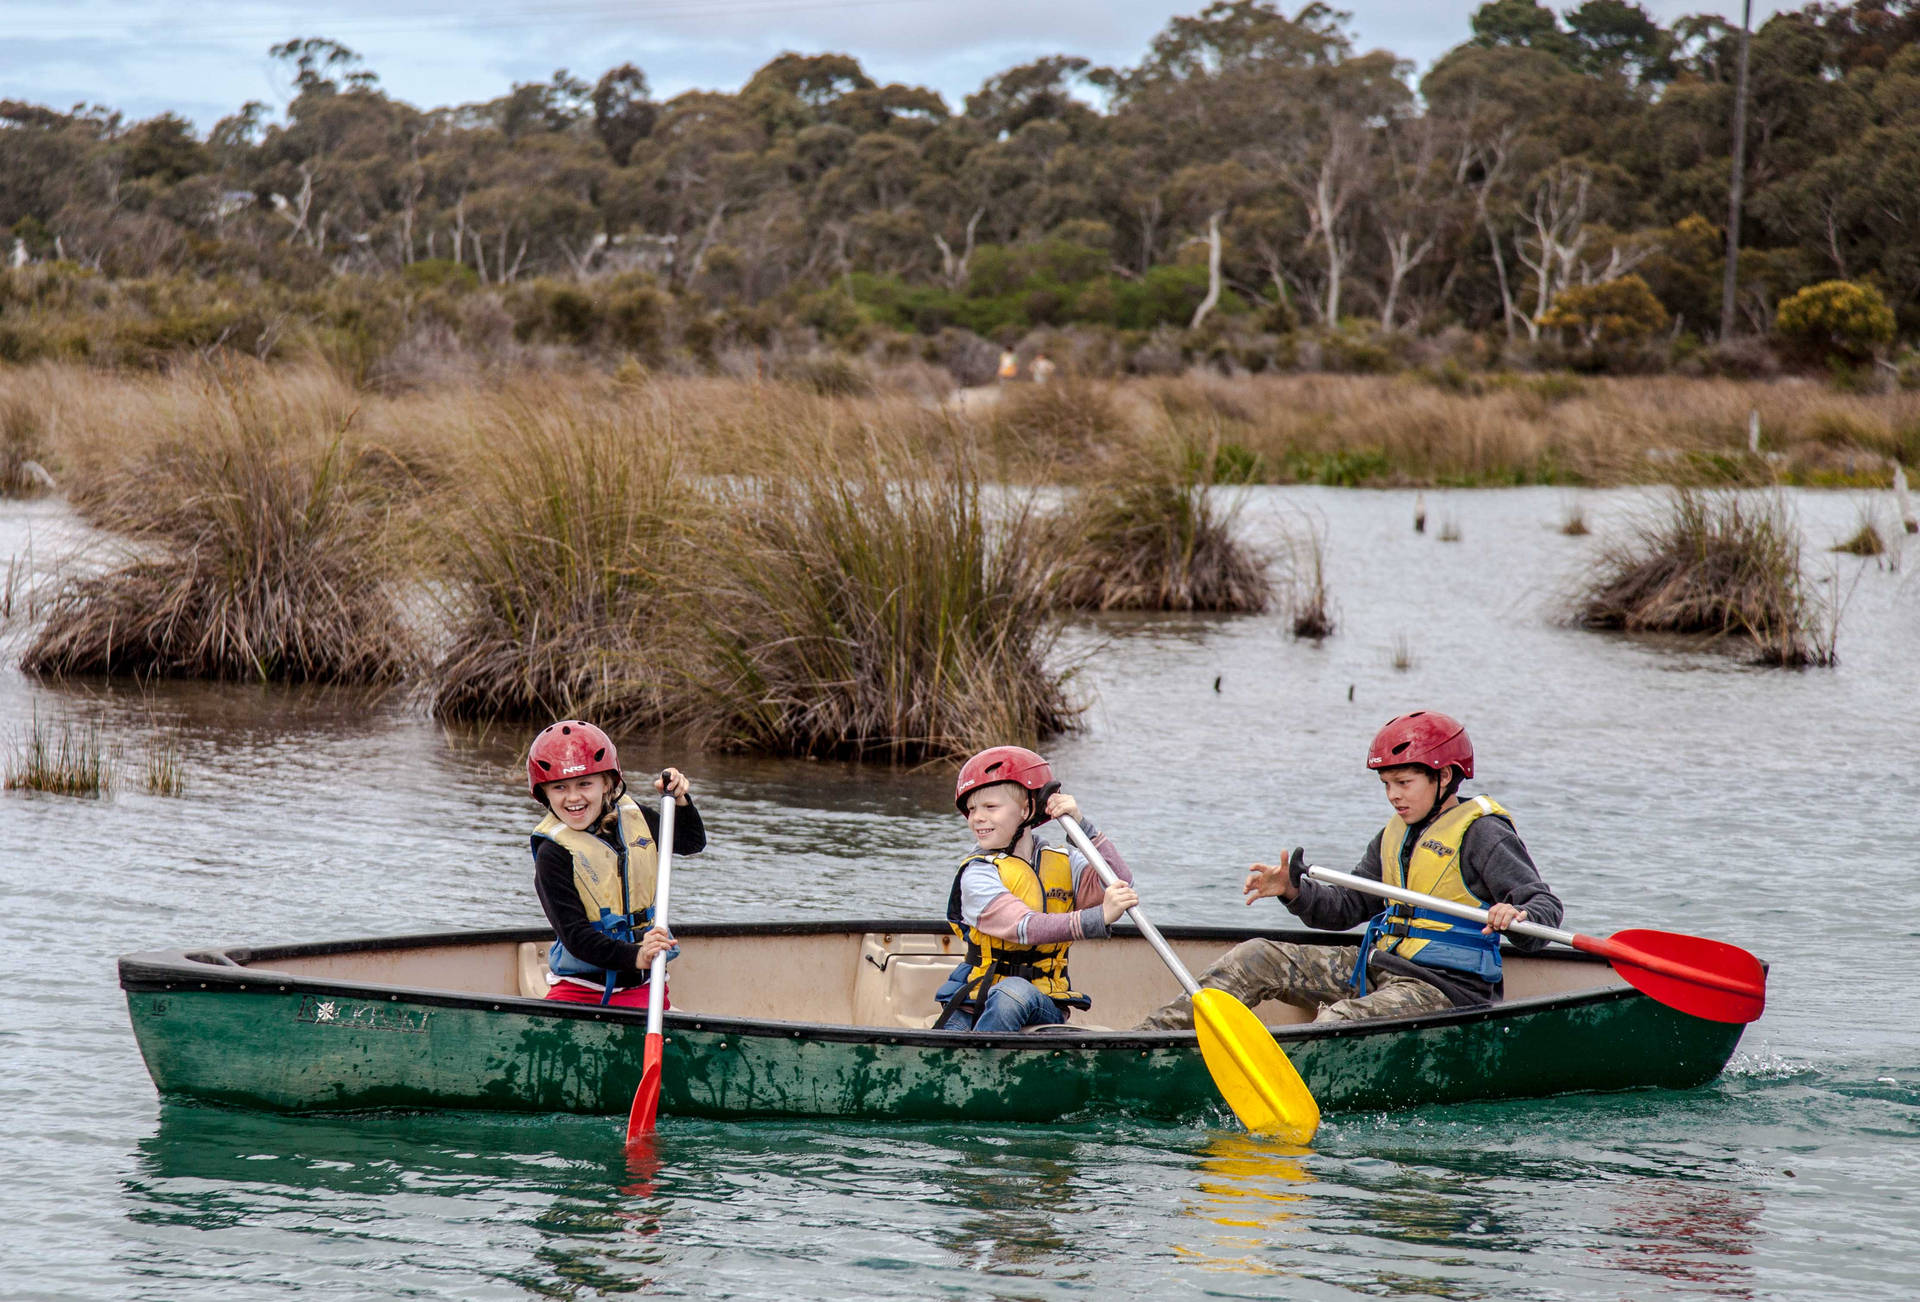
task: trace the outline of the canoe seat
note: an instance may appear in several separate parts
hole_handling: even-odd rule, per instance
[[[530,942],[521,942],[518,947],[516,970],[517,976],[518,994],[523,998],[545,999],[549,989],[546,956],[548,946]]]
[[[959,940],[950,933],[932,934],[869,933],[864,936],[854,984],[852,1024],[923,1029],[931,1027],[939,1012],[933,996],[962,956]]]

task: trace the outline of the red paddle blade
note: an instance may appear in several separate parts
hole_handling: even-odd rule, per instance
[[[1584,936],[1577,938],[1576,947],[1606,956],[1629,983],[1661,1003],[1702,1019],[1733,1023],[1749,1023],[1761,1017],[1765,1003],[1765,970],[1757,958],[1739,947],[1710,939],[1646,929],[1631,929],[1604,940]]]
[[[645,1145],[655,1128],[661,1085],[662,1034],[653,1033],[646,1036],[643,1074],[633,1100],[627,1128],[626,1143],[629,1149]]]

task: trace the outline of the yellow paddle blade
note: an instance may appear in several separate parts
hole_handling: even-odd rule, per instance
[[[1192,998],[1195,1025],[1204,1060],[1221,1094],[1241,1122],[1253,1133],[1273,1135],[1302,1145],[1310,1142],[1317,1130],[1321,1112],[1305,1084],[1272,1035],[1245,1005],[1223,990],[1201,989]]]

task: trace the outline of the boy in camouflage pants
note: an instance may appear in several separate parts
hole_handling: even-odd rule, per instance
[[[1443,714],[1423,710],[1391,720],[1374,738],[1367,766],[1378,772],[1395,815],[1373,839],[1354,874],[1487,909],[1489,925],[1478,929],[1441,914],[1402,905],[1385,906],[1371,895],[1307,879],[1303,850],[1282,855],[1279,865],[1254,864],[1243,884],[1247,903],[1274,896],[1311,928],[1338,931],[1371,920],[1359,946],[1247,940],[1202,972],[1198,985],[1227,992],[1251,1008],[1268,999],[1315,1008],[1318,1022],[1409,1016],[1493,1003],[1502,996],[1500,936],[1517,919],[1558,927],[1563,908],[1537,871],[1504,810],[1485,797],[1458,798],[1459,782],[1473,775],[1472,747],[1461,725]],[[1139,1029],[1189,1029],[1193,1023],[1190,997],[1182,996],[1150,1014]],[[1516,948],[1535,951],[1546,943],[1512,936]]]

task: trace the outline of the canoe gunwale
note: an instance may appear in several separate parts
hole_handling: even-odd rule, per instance
[[[545,1017],[644,1024],[646,1011],[505,995],[473,994],[431,988],[313,978],[256,966],[284,959],[378,951],[550,940],[551,927],[531,926],[423,933],[261,946],[240,945],[145,951],[119,958],[119,985],[128,992],[188,989],[250,994],[312,994],[426,1006],[520,1013]],[[1192,1030],[975,1033],[717,1016],[671,1010],[664,1015],[666,1028],[710,1034],[862,1044],[1052,1052],[1166,1048],[1194,1042]],[[1630,986],[1617,985],[1403,1017],[1332,1023],[1304,1023],[1273,1028],[1276,1038],[1285,1042],[1364,1038],[1436,1027],[1524,1017],[1540,1012],[1645,997]],[[682,925],[675,930],[686,938],[872,933],[939,934],[948,931],[945,921],[874,920]],[[1351,945],[1358,933],[1189,926],[1163,929],[1169,940],[1241,940],[1256,937],[1310,944]],[[1570,951],[1553,951],[1528,957],[1607,967],[1604,958]],[[1138,935],[1132,927],[1120,926],[1115,935]]]

